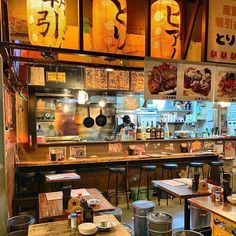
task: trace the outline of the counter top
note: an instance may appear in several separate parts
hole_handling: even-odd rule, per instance
[[[192,198],[188,199],[189,202],[195,206],[196,206],[205,210],[223,217],[233,222],[234,223],[236,223],[236,205],[232,205],[231,203],[223,203],[221,204],[213,202],[210,197],[195,197],[197,198]]]
[[[215,153],[211,153],[198,152],[194,153],[177,153],[166,155],[168,154],[162,155],[164,154],[154,154],[126,156],[97,156],[74,159],[75,160],[69,159],[62,161],[52,161],[48,160],[40,161],[20,161],[16,162],[16,166],[19,167],[43,166],[63,165],[78,164],[99,163],[111,162],[130,161],[149,160],[166,159],[187,158],[202,157],[213,156],[217,156],[219,155]]]
[[[36,145],[41,146],[55,145],[70,144],[68,145],[75,144],[85,144],[98,144],[115,143],[119,142],[124,143],[137,143],[156,142],[181,142],[194,141],[198,140],[199,141],[209,140],[215,141],[220,140],[218,141],[236,140],[236,137],[234,136],[227,136],[225,137],[220,137],[202,138],[189,138],[181,139],[179,138],[173,139],[164,140],[166,139],[145,140],[135,140],[119,141],[113,140],[115,141],[68,141],[52,141],[45,143],[39,143]]]

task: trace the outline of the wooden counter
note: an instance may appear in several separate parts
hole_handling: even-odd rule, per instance
[[[54,222],[39,224],[30,225],[29,228],[28,235],[31,236],[59,236],[57,235],[64,236],[70,236],[75,235],[82,236],[76,228],[74,229],[68,227],[68,222],[66,221],[58,221]],[[95,216],[94,219],[94,223],[106,220],[110,220],[114,222],[116,226],[115,228],[110,231],[106,232],[97,232],[96,235],[99,236],[99,235],[106,236],[130,236],[130,235],[113,215],[104,215],[100,216]]]
[[[163,160],[187,158],[206,157],[211,157],[213,156],[218,157],[218,154],[214,153],[209,154],[199,153],[177,153],[168,155],[156,154],[150,154],[144,155],[138,156],[140,155],[126,156],[99,156],[93,157],[79,158],[76,160],[53,161],[48,160],[42,161],[20,161],[16,162],[16,166],[18,167],[22,167],[43,166],[47,166],[64,165],[85,164],[92,163],[96,163],[117,162],[125,162],[153,160]]]

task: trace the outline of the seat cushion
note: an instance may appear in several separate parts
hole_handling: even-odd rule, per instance
[[[156,165],[143,165],[139,168],[142,170],[147,171],[156,171],[156,167],[157,169]]]
[[[21,172],[17,174],[18,178],[25,179],[31,179],[36,177],[36,172],[29,172],[23,173],[25,172]]]
[[[197,168],[205,166],[204,165],[204,163],[200,162],[192,162],[188,163],[188,165],[189,167],[193,167]]]
[[[124,173],[126,170],[126,168],[121,166],[118,166],[114,167],[109,167],[108,170],[113,173]]]
[[[213,161],[208,164],[211,166],[222,166],[225,164],[221,161]]]
[[[178,168],[178,164],[174,163],[165,163],[164,165],[163,163],[163,168],[166,169],[177,169]]]

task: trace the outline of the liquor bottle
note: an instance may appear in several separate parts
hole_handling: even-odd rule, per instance
[[[164,139],[164,130],[162,121],[161,120],[160,129],[160,139]]]
[[[150,131],[149,122],[147,122],[146,129],[146,140],[149,140],[150,138]]]
[[[151,121],[151,125],[150,134],[150,139],[155,139],[156,134],[156,130],[153,124],[153,121]]]
[[[158,120],[156,123],[156,132],[155,137],[156,139],[160,139],[160,126],[158,124]]]
[[[167,121],[164,127],[164,139],[169,139],[169,129]]]
[[[138,121],[136,132],[136,140],[142,140],[142,129],[139,122]]]

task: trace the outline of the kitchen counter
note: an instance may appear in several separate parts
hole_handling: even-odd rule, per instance
[[[52,161],[48,160],[36,161],[32,160],[28,161],[20,161],[16,162],[16,166],[19,167],[43,166],[67,165],[82,164],[96,163],[117,162],[125,162],[153,160],[159,160],[188,158],[205,157],[211,157],[213,156],[217,158],[218,154],[212,152],[212,153],[197,152],[195,153],[184,153],[162,154],[150,154],[142,155],[114,156],[93,156],[75,159],[69,159],[62,161]]]

